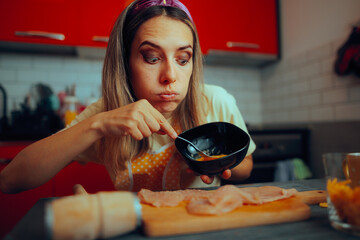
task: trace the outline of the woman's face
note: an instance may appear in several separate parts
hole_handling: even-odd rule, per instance
[[[150,19],[141,25],[136,34],[132,43],[130,57],[130,66],[132,87],[135,94],[138,99],[146,99],[160,112],[167,118],[171,116],[171,114],[186,96],[193,67],[193,36],[189,27],[180,21],[164,16],[159,16]]]

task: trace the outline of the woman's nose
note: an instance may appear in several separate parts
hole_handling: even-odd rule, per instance
[[[169,60],[164,63],[163,67],[160,81],[164,84],[168,84],[172,83],[176,81],[176,68],[175,63],[174,63]]]

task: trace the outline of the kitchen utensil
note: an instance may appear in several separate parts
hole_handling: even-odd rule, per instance
[[[212,157],[208,155],[202,151],[194,144],[188,140],[182,137],[178,136],[177,138],[186,142],[190,144],[190,145],[187,146],[187,150],[191,153],[194,154],[198,153],[200,156],[205,157]]]
[[[248,147],[250,142],[250,138],[247,133],[238,127],[230,123],[222,122],[213,122],[207,124],[201,125],[183,132],[179,136],[175,141],[175,146],[184,158],[189,167],[194,171],[200,174],[211,175],[215,175],[220,173],[227,169],[230,169],[236,166],[243,160],[247,153]],[[199,154],[193,152],[188,149],[189,144],[186,142],[181,140],[180,138],[186,139],[192,143],[198,148],[205,152],[210,156],[223,154],[228,156],[208,161],[199,161],[196,159],[200,158]]]
[[[96,239],[100,238],[103,239],[127,233],[137,228],[141,223],[141,206],[135,194],[128,192],[115,191],[101,192],[94,194],[87,194],[85,190],[80,186],[74,186],[75,195],[66,197],[55,200],[49,203],[46,207],[45,221],[49,239]]]

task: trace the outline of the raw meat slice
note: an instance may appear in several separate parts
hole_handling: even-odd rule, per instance
[[[260,187],[255,187],[239,188],[239,190],[243,191],[247,193],[248,193],[254,197],[254,201],[244,201],[244,203],[254,204],[259,203],[257,204],[262,204],[268,202],[270,202],[290,197],[296,195],[297,191],[296,189],[284,189],[279,187],[273,186],[264,186]]]
[[[187,202],[187,211],[192,214],[211,215],[226,213],[231,211],[245,204],[251,204],[256,205],[274,201],[291,197],[297,193],[296,189],[284,189],[273,186],[255,187],[239,188],[233,185],[226,185],[212,191],[204,190],[196,190],[190,189],[186,190],[154,192],[149,190],[143,189],[138,193],[141,202],[152,205],[156,207],[170,207],[177,206],[183,201]]]
[[[191,189],[172,191],[162,191],[156,192],[149,190],[145,189],[141,189],[138,193],[139,200],[143,203],[147,203],[156,207],[170,207],[179,205],[182,201],[190,201],[190,199],[198,198],[200,197],[204,197],[212,195],[213,194],[209,191]]]
[[[242,198],[239,196],[239,192],[236,191],[237,188],[231,185],[227,185],[213,192],[212,191],[212,196],[205,196],[203,197],[190,199],[190,201],[187,206],[187,211],[192,214],[205,215],[216,215],[224,213],[230,212],[235,209],[242,206],[243,204]]]
[[[146,189],[142,189],[138,192],[138,196],[141,202],[150,204],[156,207],[169,207],[176,206],[180,204],[180,202],[184,201],[185,197],[185,195],[181,192],[183,191],[168,191],[154,192]]]

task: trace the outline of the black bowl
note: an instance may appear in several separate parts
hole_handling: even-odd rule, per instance
[[[202,175],[215,175],[220,173],[227,169],[235,168],[245,157],[249,146],[250,138],[248,134],[238,127],[230,123],[222,122],[211,122],[188,130],[178,135],[188,140],[208,155],[216,155],[225,154],[225,157],[207,161],[197,161],[200,157],[200,155],[192,153],[188,150],[189,143],[177,138],[175,141],[175,145],[177,149],[185,159],[190,169]]]

